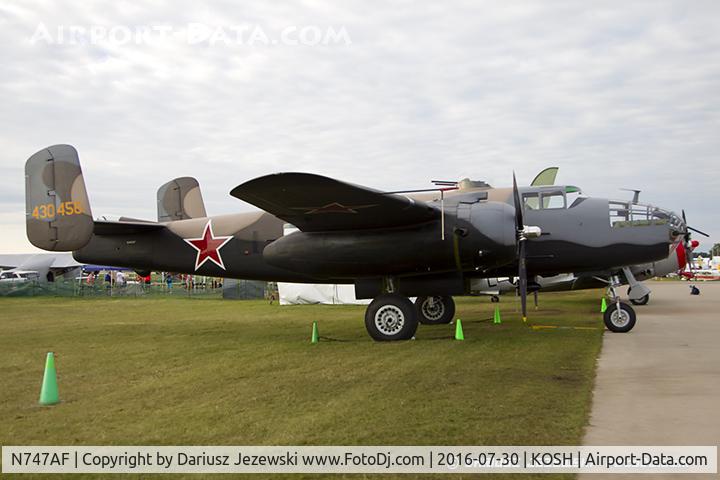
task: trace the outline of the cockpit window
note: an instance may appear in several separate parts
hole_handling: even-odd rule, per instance
[[[532,192],[528,193],[523,193],[523,199],[524,209],[535,210],[539,209],[539,194],[536,192]]]
[[[546,192],[541,194],[542,204],[544,209],[565,209],[565,195],[560,192]]]
[[[523,194],[523,201],[525,209],[531,210],[546,209],[562,209],[566,207],[566,200],[564,192],[560,191],[550,191],[544,192],[528,192]]]

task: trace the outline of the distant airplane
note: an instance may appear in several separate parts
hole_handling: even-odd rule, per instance
[[[59,278],[72,279],[81,274],[82,270],[83,264],[75,260],[71,253],[43,253],[39,254],[0,254],[0,271],[10,279],[10,274],[14,272],[36,272],[29,279],[42,282],[52,282]]]
[[[628,266],[634,287],[630,286],[627,292],[630,302],[636,305],[644,305],[649,302],[651,291],[642,281],[675,273],[690,276],[687,269],[690,263],[689,257],[693,252],[685,249],[697,247],[698,241],[692,240],[689,247],[680,242],[667,258],[655,262],[632,266]],[[609,274],[605,272],[590,272],[568,273],[551,276],[537,276],[529,283],[529,291],[538,292],[553,292],[602,288],[608,285],[603,279]],[[499,295],[517,292],[517,281],[514,277],[504,278],[486,279],[486,283],[474,293],[491,296],[493,301],[499,301]],[[630,285],[630,280],[621,267],[616,272],[622,285]],[[637,291],[634,296],[633,290]]]

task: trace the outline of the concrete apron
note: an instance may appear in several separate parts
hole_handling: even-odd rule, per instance
[[[691,296],[688,282],[648,282],[652,294],[648,305],[635,307],[639,321],[629,334],[605,332],[602,351],[599,360],[590,422],[584,440],[584,445],[720,445],[720,283],[697,282],[701,295]],[[643,474],[642,479],[709,478],[709,475],[657,475]],[[580,479],[607,479],[639,478],[633,475],[613,475],[583,474]]]

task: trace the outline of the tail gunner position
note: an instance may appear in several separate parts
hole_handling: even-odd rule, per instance
[[[142,271],[168,271],[221,277],[290,282],[355,284],[357,298],[373,298],[364,318],[369,335],[376,340],[411,339],[419,323],[450,323],[454,314],[453,296],[469,294],[482,279],[517,275],[524,318],[528,279],[568,272],[598,272],[662,260],[681,241],[688,229],[681,217],[671,212],[640,203],[621,212],[607,199],[585,196],[574,186],[523,187],[495,188],[471,182],[412,196],[402,192],[388,193],[309,173],[279,173],[256,178],[234,188],[230,195],[259,207],[262,211],[207,217],[195,179],[184,177],[161,186],[158,222],[123,218],[118,221],[94,221],[76,149],[68,145],[55,145],[39,151],[26,162],[26,217],[28,238],[34,246],[51,251],[71,251],[79,262],[123,266]],[[635,312],[614,293],[618,278],[606,278],[614,299],[605,320],[609,330],[627,332],[635,325]],[[284,223],[294,224],[298,231],[283,237]],[[415,305],[407,297],[418,297]]]

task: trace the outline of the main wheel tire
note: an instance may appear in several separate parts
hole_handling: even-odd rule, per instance
[[[634,310],[630,305],[620,302],[618,310],[618,304],[614,302],[610,302],[604,314],[604,322],[609,331],[620,333],[625,333],[630,331],[635,326],[636,320],[636,314]]]
[[[646,295],[642,297],[639,299],[630,299],[630,302],[634,305],[646,305],[649,301],[649,294],[646,294]]]
[[[415,304],[418,314],[419,323],[432,325],[443,324],[447,324],[451,322],[455,313],[455,304],[453,298],[449,296],[435,296],[429,297],[417,297]]]
[[[415,306],[408,298],[398,294],[384,294],[375,298],[367,308],[365,316],[365,325],[370,336],[377,341],[389,341],[406,340],[412,338],[417,330],[418,322],[418,315]]]
[[[491,302],[494,303],[499,303],[500,301],[500,300],[499,296],[494,295],[492,296],[491,297]]]

